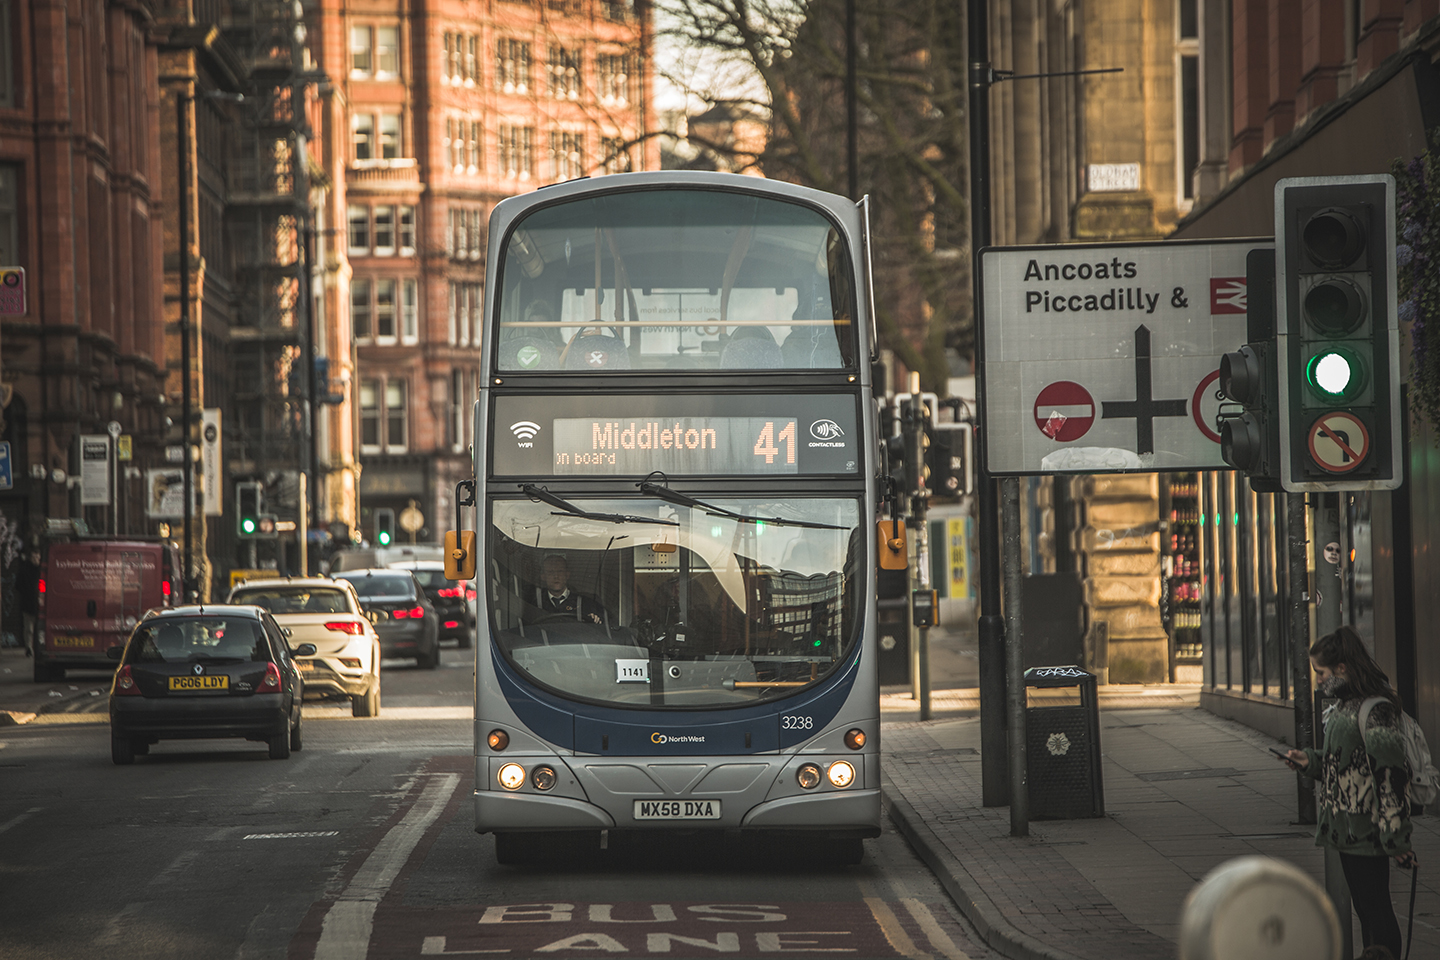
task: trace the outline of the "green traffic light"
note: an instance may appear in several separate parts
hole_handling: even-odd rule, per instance
[[[256,532],[257,525],[255,519],[247,517],[242,520],[242,531],[247,534]]]
[[[385,531],[380,531],[377,538],[381,546],[388,546],[391,542],[391,536],[389,532]]]
[[[1364,371],[1353,351],[1337,348],[1330,348],[1316,353],[1306,364],[1306,379],[1315,391],[1324,399],[1342,401],[1351,399],[1358,394],[1364,385]]]

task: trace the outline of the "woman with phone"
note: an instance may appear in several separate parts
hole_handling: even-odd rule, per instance
[[[1293,768],[1318,781],[1316,845],[1333,847],[1338,853],[1366,947],[1383,947],[1397,959],[1401,954],[1401,936],[1389,893],[1389,859],[1408,869],[1417,863],[1411,848],[1411,823],[1406,791],[1410,776],[1399,724],[1401,713],[1399,698],[1353,628],[1345,625],[1314,643],[1309,652],[1320,693],[1340,701],[1326,716],[1322,749],[1307,748],[1276,752]],[[1380,698],[1368,712],[1362,737],[1360,722],[1361,707],[1368,698]]]

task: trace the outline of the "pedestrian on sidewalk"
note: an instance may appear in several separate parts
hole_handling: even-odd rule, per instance
[[[1406,870],[1417,863],[1411,848],[1411,824],[1407,790],[1410,776],[1400,726],[1400,699],[1354,629],[1345,625],[1314,643],[1309,652],[1321,694],[1340,701],[1325,717],[1323,747],[1288,750],[1286,761],[1318,782],[1316,844],[1336,849],[1367,948],[1383,947],[1395,958],[1401,957],[1401,934],[1389,893],[1390,858]],[[1370,697],[1382,698],[1369,714],[1363,738],[1359,726],[1360,705]]]
[[[40,555],[38,550],[32,548],[20,556],[16,563],[15,576],[15,587],[22,615],[22,643],[27,657],[31,656],[34,648],[39,606]]]

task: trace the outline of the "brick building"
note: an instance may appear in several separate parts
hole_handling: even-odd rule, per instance
[[[335,307],[347,311],[356,378],[353,387],[359,460],[359,534],[373,542],[381,517],[394,518],[396,542],[409,542],[404,513],[413,507],[424,518],[413,539],[434,541],[452,520],[454,485],[474,472],[468,450],[478,378],[487,224],[491,207],[504,197],[570,178],[658,166],[648,68],[651,40],[648,5],[618,0],[427,0],[411,4],[392,0],[322,1],[312,21],[321,37],[315,54],[334,84],[324,99],[324,170],[337,186],[326,220],[334,250],[348,259],[348,275],[339,275]]]
[[[82,517],[93,531],[145,531],[143,485],[120,473],[118,503],[82,503],[79,435],[107,436],[107,425],[114,421],[133,442],[130,466],[142,470],[162,465],[168,395],[165,314],[168,296],[161,271],[164,231],[161,148],[158,128],[160,59],[152,3],[109,4],[92,0],[34,3],[0,0],[0,266],[20,266],[26,273],[28,299],[23,315],[5,315],[0,331],[3,352],[4,438],[10,445],[11,487],[0,492],[0,556],[44,529],[47,518]]]

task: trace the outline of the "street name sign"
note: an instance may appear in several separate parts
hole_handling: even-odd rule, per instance
[[[1246,256],[1251,249],[1274,247],[1270,237],[1215,241],[1168,241],[1119,244],[1075,244],[990,248],[980,251],[984,429],[983,456],[992,475],[1230,469],[1221,456],[1216,420],[1221,400],[1218,388],[1220,357],[1246,342]]]

